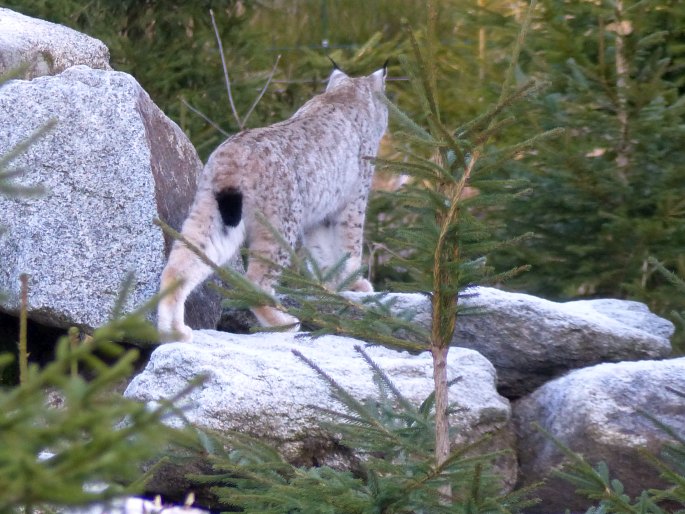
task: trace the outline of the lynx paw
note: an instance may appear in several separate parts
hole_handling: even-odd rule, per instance
[[[350,291],[361,292],[374,292],[373,286],[367,279],[361,278],[352,284],[349,288]]]
[[[284,327],[283,331],[288,332],[298,332],[300,329],[300,320],[297,318],[272,307],[264,306],[259,307],[255,307],[251,309],[254,314],[261,325],[265,327]]]
[[[160,336],[160,340],[163,342],[184,342],[188,343],[192,342],[193,338],[193,332],[191,328],[186,325],[180,325],[174,327],[169,330],[159,330]]]

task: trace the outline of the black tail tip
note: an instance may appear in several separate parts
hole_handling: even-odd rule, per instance
[[[237,227],[242,218],[242,208],[243,194],[236,188],[230,187],[215,193],[215,197],[222,220],[225,225],[231,227]]]

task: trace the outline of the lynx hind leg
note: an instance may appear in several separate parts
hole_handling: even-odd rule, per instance
[[[275,263],[279,267],[286,267],[289,262],[289,254],[273,237],[266,228],[259,227],[251,237],[250,250],[246,275],[249,280],[258,286],[269,295],[275,295],[274,286],[280,274],[269,262]],[[300,330],[300,322],[296,317],[270,306],[258,306],[250,308],[262,327],[284,327],[285,331],[296,332]],[[292,238],[285,235],[287,240],[293,244]]]
[[[176,241],[173,246],[167,263],[162,273],[160,288],[162,292],[168,291],[159,302],[157,315],[158,330],[163,341],[181,341],[190,342],[192,338],[192,329],[185,324],[185,302],[190,293],[202,282],[212,274],[212,269],[180,241]],[[207,257],[217,265],[222,265],[233,256],[244,239],[244,225],[239,218],[234,220],[235,226],[226,225],[223,221],[224,214],[215,198],[208,196],[204,201],[200,200],[196,201],[188,218],[184,224],[181,233],[188,241],[205,253]]]
[[[162,273],[160,287],[160,291],[165,293],[158,304],[157,317],[157,324],[161,340],[165,342],[175,341],[192,342],[192,329],[185,324],[185,301],[192,290],[211,274],[211,268],[199,260],[197,256],[181,243],[175,242],[166,265]]]

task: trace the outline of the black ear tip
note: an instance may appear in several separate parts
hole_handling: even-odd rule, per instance
[[[390,59],[388,58],[383,65],[383,69],[386,70],[387,70],[387,68],[389,64]]]
[[[336,70],[342,71],[341,69],[333,59],[329,56],[327,56],[328,58],[331,62],[335,71]]]

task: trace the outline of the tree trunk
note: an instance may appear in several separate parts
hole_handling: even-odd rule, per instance
[[[479,82],[482,86],[485,78],[485,59],[486,37],[486,30],[484,26],[480,26],[478,34],[479,39],[478,46],[479,74]],[[478,7],[483,8],[486,0],[478,0]]]
[[[435,406],[436,440],[435,453],[436,467],[442,466],[450,455],[450,445],[448,412],[449,402],[448,394],[447,365],[447,357],[449,350],[449,346],[441,347],[433,346],[431,350],[433,358],[433,372],[435,391]],[[444,498],[445,503],[451,502],[452,492],[450,483],[439,488],[439,492]]]
[[[615,31],[616,35],[615,44],[616,92],[617,98],[617,115],[620,135],[617,150],[616,163],[618,170],[619,176],[624,184],[628,183],[627,171],[630,161],[629,122],[628,111],[627,88],[629,76],[629,69],[625,53],[625,42],[624,38],[632,29],[629,24],[623,18],[623,0],[616,0],[615,7]]]

